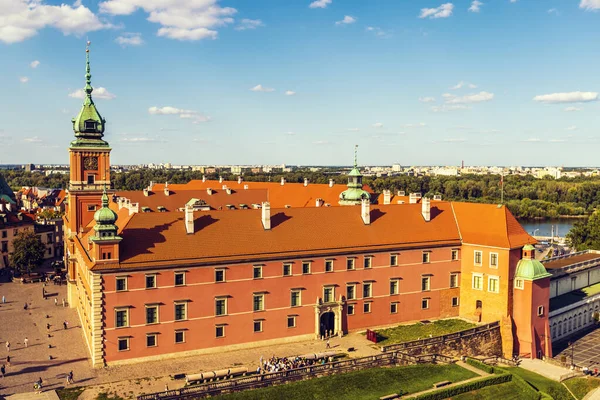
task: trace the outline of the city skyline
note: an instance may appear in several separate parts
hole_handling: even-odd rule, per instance
[[[174,0],[143,2],[138,0],[80,1],[64,6],[55,1],[0,1],[0,54],[5,62],[0,67],[0,81],[8,96],[1,96],[0,105],[6,112],[0,120],[0,163],[67,163],[64,151],[73,136],[70,119],[78,113],[82,100],[86,37],[92,41],[91,50],[93,97],[102,116],[107,119],[106,139],[112,144],[115,164],[171,162],[175,164],[233,164],[350,165],[353,145],[360,144],[359,165],[458,165],[462,159],[470,165],[536,165],[597,166],[593,145],[600,143],[595,117],[600,109],[595,68],[599,57],[589,52],[600,35],[600,0],[529,2],[524,0],[399,3],[383,0],[374,5],[356,1],[326,0],[285,2],[261,1],[251,4],[237,0],[205,0],[184,3]]]

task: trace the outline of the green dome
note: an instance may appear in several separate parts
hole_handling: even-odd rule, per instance
[[[362,175],[357,167],[356,166],[349,172],[348,176],[353,176],[360,177],[358,176],[362,177]]]
[[[551,276],[547,271],[541,262],[533,259],[521,259],[517,265],[515,277],[520,278],[531,280],[535,280]],[[525,250],[531,250],[526,248],[525,248]]]
[[[94,213],[94,219],[98,226],[107,225],[113,225],[116,221],[118,217],[114,211],[108,207],[109,202],[107,193],[105,188],[102,198],[102,207]]]

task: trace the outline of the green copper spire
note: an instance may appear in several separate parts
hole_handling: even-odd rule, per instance
[[[72,119],[73,127],[75,134],[76,140],[71,143],[71,147],[108,147],[108,143],[102,140],[106,122],[99,113],[93,101],[92,96],[93,88],[91,83],[90,52],[89,46],[91,44],[88,40],[86,48],[86,75],[85,73],[86,84],[84,89],[85,95],[84,102],[78,116]]]
[[[363,190],[362,175],[358,167],[357,157],[357,153],[358,145],[355,145],[354,158],[354,166],[348,175],[348,189],[341,193],[339,197],[339,205],[353,205],[360,204],[363,199],[370,199],[370,194]]]
[[[102,240],[110,240],[121,239],[117,235],[118,228],[115,224],[117,220],[118,216],[113,210],[109,208],[109,199],[106,190],[106,185],[103,190],[102,201],[102,207],[94,213],[94,219],[96,223],[94,228],[95,234],[91,239],[95,241]]]

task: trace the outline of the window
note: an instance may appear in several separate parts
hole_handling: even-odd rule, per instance
[[[425,276],[420,279],[422,280],[421,289],[423,291],[429,291],[430,289],[430,276]]]
[[[458,277],[458,273],[451,273],[450,276],[450,288],[457,288],[459,285]]]
[[[104,260],[111,259],[112,257],[112,256],[111,252],[102,252],[101,259]],[[51,248],[49,248],[48,251],[49,255],[51,252]]]
[[[459,298],[457,297],[452,297],[452,307],[456,307],[459,306]]]
[[[146,306],[146,324],[154,324],[159,322],[158,312],[158,308],[157,304],[152,306]]]
[[[184,343],[185,341],[185,331],[175,331],[175,343]]]
[[[333,260],[325,260],[325,272],[333,272]]]
[[[7,232],[8,231],[4,230],[2,232],[2,238],[7,238]]]
[[[354,315],[355,313],[355,306],[354,304],[350,304],[348,305],[347,306],[347,315]]]
[[[91,175],[87,175],[87,183],[90,184],[94,184],[95,182],[95,175],[89,174]],[[94,208],[95,210],[95,205]]]
[[[392,314],[396,314],[398,311],[398,303],[396,302],[392,302],[390,305],[390,313]]]
[[[187,303],[183,302],[181,303],[175,303],[174,308],[175,306],[175,320],[177,321],[186,320],[187,318]]]
[[[483,288],[483,276],[480,274],[473,274],[472,281],[472,288],[478,290],[482,290]]]
[[[365,302],[363,305],[363,312],[366,313],[370,313],[371,311],[371,302]]]
[[[499,291],[499,277],[495,276],[489,276],[488,279],[488,290],[489,292],[498,293]]]
[[[287,319],[287,326],[288,328],[292,328],[296,327],[296,317],[294,316],[288,316]]]
[[[522,289],[524,288],[524,283],[523,279],[518,278],[516,279],[515,280],[515,288]]]
[[[305,274],[310,274],[311,270],[311,263],[309,262],[303,262],[302,265],[302,273]]]
[[[482,251],[474,251],[474,264],[477,266],[481,266],[482,264]]]
[[[301,291],[299,290],[292,290],[291,293],[291,307],[294,307],[301,306]]]
[[[291,276],[292,274],[292,264],[290,263],[284,263],[283,266],[283,276]]]
[[[4,252],[8,252],[8,241],[3,241],[2,244],[2,250],[0,251]],[[6,231],[3,231],[3,233],[6,233]],[[6,262],[5,264],[7,264]]]
[[[253,297],[253,311],[263,311],[264,309],[264,295],[262,294],[254,294]]]
[[[129,338],[118,338],[118,350],[121,351],[125,351],[129,350]]]
[[[262,266],[254,266],[253,269],[253,277],[254,279],[258,279],[262,278]]]
[[[146,275],[145,279],[146,283],[146,289],[155,288],[156,288],[156,275]]]
[[[577,290],[576,289],[577,284],[576,286],[577,277],[575,276],[576,277],[571,277],[571,291]]]
[[[227,298],[219,298],[215,299],[215,316],[218,316],[227,315]]]
[[[372,283],[363,283],[363,298],[368,298],[372,297]]]
[[[323,288],[323,299],[324,303],[330,303],[335,301],[335,292],[334,287],[330,286],[327,286]]]
[[[363,265],[365,269],[368,269],[372,267],[372,257],[368,256],[365,256]]]
[[[350,284],[345,288],[347,289],[346,296],[347,300],[354,300],[356,297],[356,289],[354,284]]]
[[[544,308],[543,306],[539,306],[537,310],[537,315],[539,316],[543,316],[544,314]],[[581,324],[581,320],[580,318],[580,322]]]
[[[223,325],[218,325],[217,327],[216,325],[215,334],[216,338],[221,338],[225,336],[225,326]]]
[[[87,211],[90,212],[96,211],[96,205],[87,205]],[[92,181],[91,183],[93,183]]]
[[[452,249],[451,254],[451,260],[453,261],[457,261],[458,259],[458,249]]]
[[[174,277],[174,285],[177,286],[181,286],[185,285],[185,272],[175,272]]]
[[[116,277],[116,291],[126,291],[127,289],[127,277]]]
[[[395,295],[399,294],[399,280],[397,279],[391,279],[390,282],[390,295]]]
[[[263,328],[263,321],[261,320],[255,320],[253,323],[253,330],[255,333],[262,332]]]
[[[155,334],[147,334],[146,337],[146,346],[149,347],[156,347],[157,345],[157,335]]]
[[[498,268],[498,253],[490,253],[490,268]]]
[[[127,327],[129,318],[128,317],[128,313],[129,313],[128,309],[118,309],[116,310],[115,311],[115,325],[117,328],[122,327]]]
[[[215,272],[215,282],[225,282],[225,269],[216,269]]]
[[[393,254],[391,255],[390,256],[390,266],[397,266],[398,264],[398,255],[394,254]]]
[[[430,252],[423,252],[422,255],[422,262],[425,263],[429,263],[430,261]]]
[[[353,258],[348,258],[347,261],[347,270],[354,270],[355,268],[355,259]]]
[[[95,130],[96,128],[96,122],[92,121],[85,121],[84,123],[86,132],[87,131],[90,130]]]
[[[429,307],[429,300],[431,299],[427,298],[423,298],[421,304],[421,308],[424,309],[428,309]]]

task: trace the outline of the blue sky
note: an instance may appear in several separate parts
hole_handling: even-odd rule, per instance
[[[81,105],[78,90],[84,86],[86,37],[90,40],[95,103],[107,122],[106,138],[113,147],[112,163],[127,164],[169,162],[176,164],[291,164],[312,165],[351,164],[354,144],[358,144],[360,164],[447,165],[530,165],[597,166],[600,141],[600,52],[600,0],[413,0],[80,0],[66,5],[54,0],[0,0],[0,163],[67,163],[67,146],[73,136],[71,121]]]

